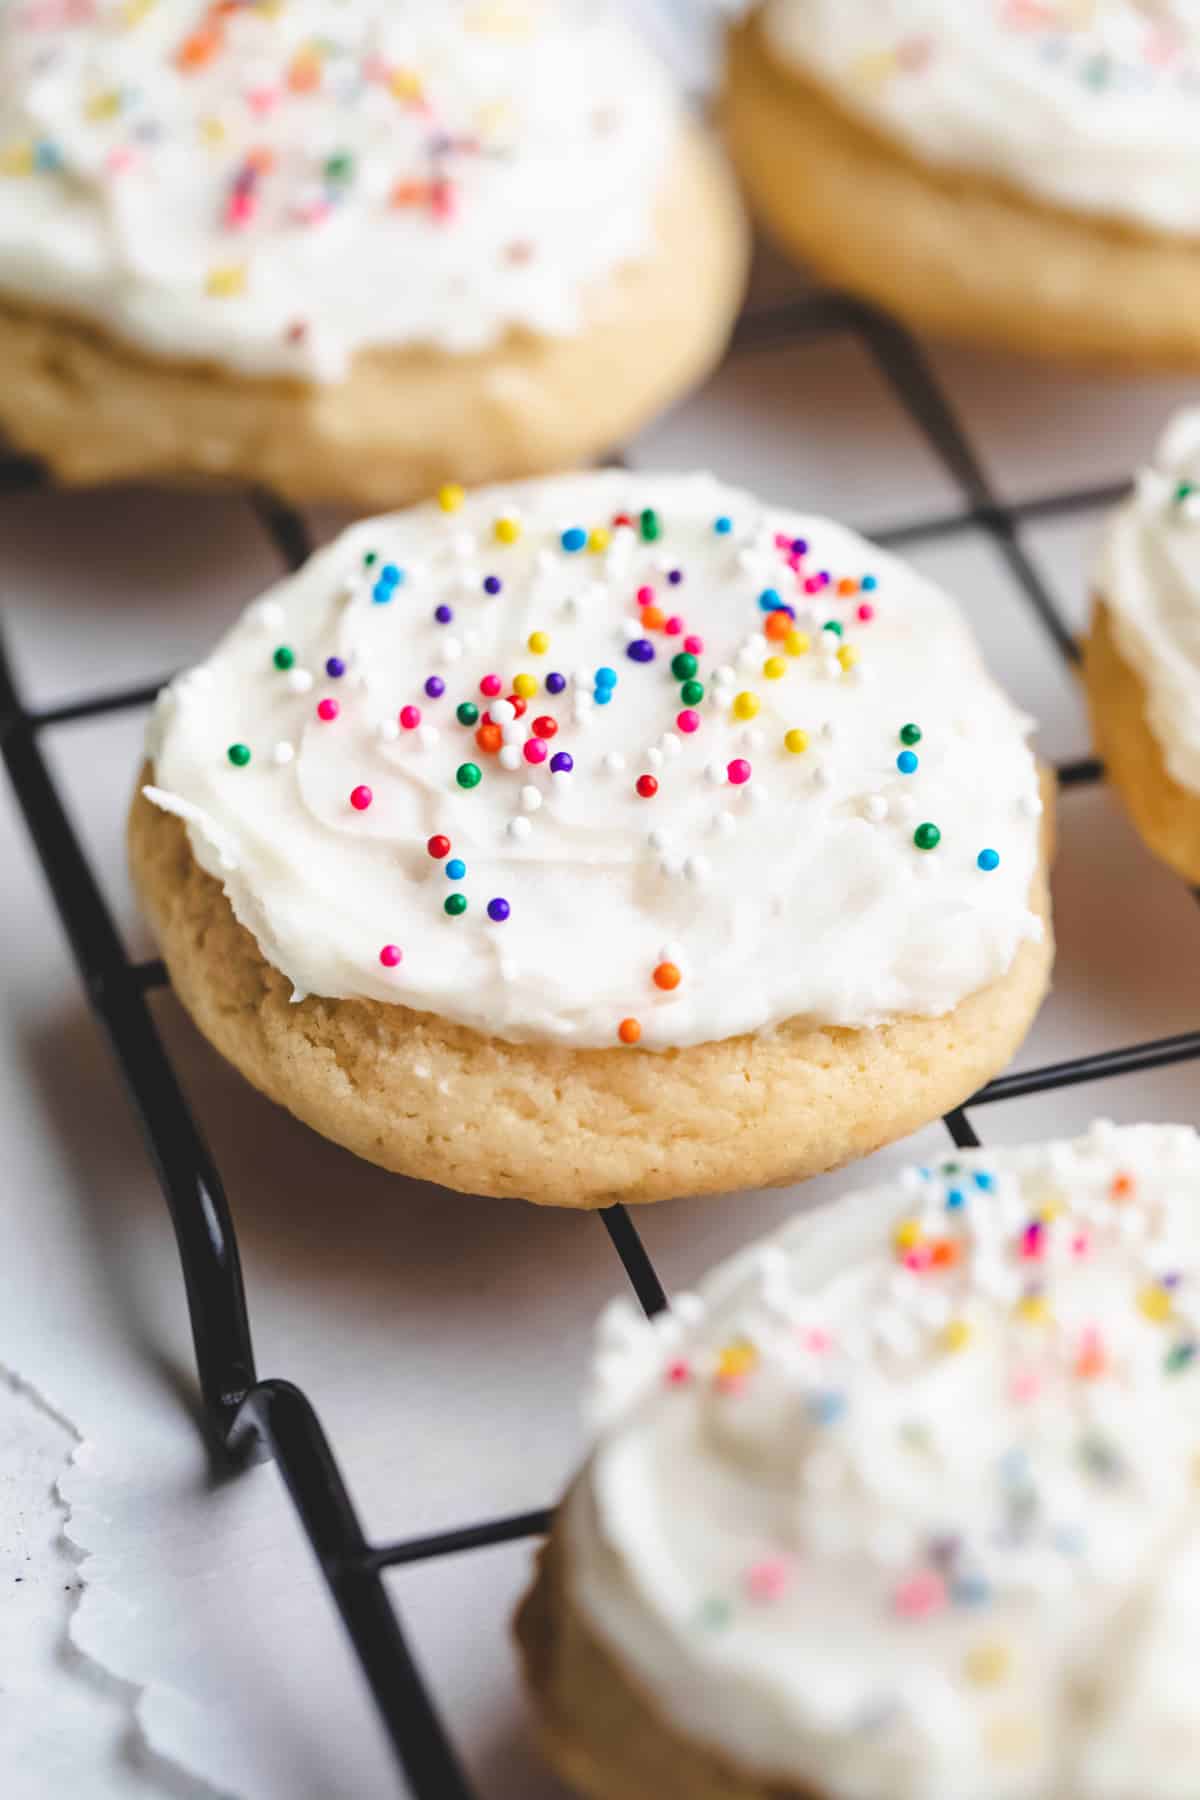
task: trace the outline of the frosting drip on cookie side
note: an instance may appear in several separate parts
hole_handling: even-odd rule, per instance
[[[1190,1800],[1200,1746],[1192,1683],[1200,1626],[1200,1139],[1184,1127],[1098,1127],[1074,1143],[957,1157],[803,1218],[724,1267],[651,1326],[620,1302],[602,1322],[596,1370],[598,1441],[561,1520],[569,1601],[670,1724],[749,1770],[845,1800]]]
[[[82,317],[155,354],[208,361],[242,372],[336,380],[360,348],[427,345],[450,352],[478,352],[516,328],[556,336],[580,329],[587,289],[652,250],[657,185],[678,135],[680,114],[663,72],[618,18],[581,0],[249,0],[238,7],[180,0],[12,0],[0,9],[0,296]]]
[[[821,82],[846,109],[933,164],[999,178],[1045,202],[1170,233],[1200,234],[1200,2],[1194,0],[926,0],[766,0],[764,26],[772,53]]]
[[[207,662],[165,691],[151,735],[155,799],[185,813],[194,854],[223,884],[238,917],[301,994],[372,997],[425,1009],[506,1040],[663,1049],[712,1041],[799,1017],[820,1025],[871,1026],[901,1014],[939,1015],[1005,972],[1040,924],[1029,910],[1042,810],[1026,723],[990,680],[951,602],[905,566],[834,523],[775,512],[705,476],[670,477],[611,471],[477,492],[357,525],[247,613]]]
[[[1178,414],[1162,441],[1153,465],[1139,473],[1133,494],[1111,520],[1098,572],[1098,594],[1108,607],[1118,648],[1145,683],[1147,717],[1171,775],[1186,788],[1200,792],[1200,410]]]

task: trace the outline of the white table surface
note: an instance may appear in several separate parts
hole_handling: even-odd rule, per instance
[[[229,1481],[214,1477],[195,1427],[192,1362],[177,1266],[165,1209],[98,1029],[91,1019],[9,788],[0,780],[0,1209],[0,1367],[20,1378],[0,1387],[0,1785],[6,1797],[232,1794],[262,1800],[373,1799],[402,1792],[368,1700],[272,1467]],[[371,1532],[392,1538],[549,1503],[578,1455],[577,1397],[594,1315],[624,1278],[599,1220],[462,1197],[388,1177],[328,1145],[252,1094],[191,1029],[168,991],[153,1010],[225,1177],[241,1236],[260,1370],[298,1380],[320,1410]],[[23,494],[0,499],[0,604],[27,698],[40,705],[157,676],[194,656],[281,565],[245,501],[134,490],[102,495]],[[631,448],[633,465],[709,466],[776,498],[879,528],[958,511],[963,497],[856,338],[743,353]],[[1060,949],[1054,992],[1017,1062],[1028,1067],[1191,1029],[1200,1021],[1200,907],[1150,858],[1101,786],[1063,793],[1055,897]],[[1192,385],[1182,381],[1104,382],[932,345],[933,363],[999,496],[1010,502],[1124,479]],[[507,1619],[530,1565],[526,1543],[412,1567],[389,1578],[418,1658],[484,1800],[561,1800],[561,1788],[537,1765],[507,1640]],[[910,560],[959,595],[997,673],[1041,724],[1040,747],[1058,762],[1088,754],[1087,723],[1072,676],[987,535],[966,530],[912,543]],[[153,953],[123,871],[122,818],[137,764],[144,713],[58,727],[44,739],[132,954]],[[739,1243],[860,1178],[860,1170],[790,1191],[664,1204],[637,1217],[667,1287],[678,1289]],[[1186,1064],[981,1109],[973,1118],[985,1141],[1004,1143],[1082,1129],[1093,1116],[1192,1121],[1197,1070]],[[1102,514],[1095,507],[1023,524],[1020,541],[1074,629],[1085,620],[1089,555]],[[938,1125],[873,1160],[877,1173],[947,1142]],[[757,279],[758,304],[798,289],[798,278],[767,259]]]

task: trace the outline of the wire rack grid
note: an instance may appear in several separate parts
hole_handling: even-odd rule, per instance
[[[6,769],[75,958],[90,1003],[108,1039],[165,1198],[176,1236],[206,1419],[216,1445],[232,1467],[263,1457],[274,1458],[338,1610],[404,1775],[417,1800],[482,1800],[465,1773],[382,1579],[387,1569],[544,1534],[551,1511],[526,1512],[393,1542],[369,1542],[316,1411],[295,1383],[257,1375],[237,1238],[222,1182],[151,1016],[148,995],[169,979],[161,961],[131,961],[41,747],[45,735],[66,724],[149,705],[160,682],[112,688],[39,709],[25,704],[12,664],[0,640],[0,744]],[[991,540],[1055,656],[1076,664],[1079,646],[1022,545],[1017,528],[1026,520],[1083,514],[1111,505],[1126,489],[1117,483],[1052,493],[1025,502],[1001,503],[922,349],[900,325],[849,296],[820,292],[750,311],[740,320],[729,354],[739,359],[774,349],[849,337],[858,342],[948,475],[961,502],[952,511],[867,535],[889,549],[925,543],[975,530]],[[1199,1030],[1013,1072],[990,1083],[943,1121],[956,1147],[979,1145],[973,1114],[983,1106],[1200,1057]],[[640,1304],[649,1315],[668,1304],[664,1287],[629,1212],[615,1205],[599,1215]],[[271,493],[251,495],[259,522],[290,567],[299,566],[309,551],[308,529],[301,516]],[[0,459],[0,496],[15,497],[45,479],[35,462],[12,455]],[[1067,787],[1100,782],[1105,771],[1094,758],[1061,764],[1058,779]]]

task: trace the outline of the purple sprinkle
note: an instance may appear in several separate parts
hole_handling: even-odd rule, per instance
[[[636,639],[629,643],[627,650],[628,657],[638,663],[647,663],[655,658],[655,651],[651,641],[644,639]]]
[[[331,656],[326,660],[325,669],[328,676],[332,678],[341,678],[346,672],[346,662],[338,656]]]
[[[546,676],[545,683],[546,690],[551,694],[557,695],[563,691],[567,685],[566,678],[561,672],[553,671]]]
[[[502,589],[502,581],[498,576],[490,575],[483,580],[483,588],[486,593],[491,596],[498,595]]]
[[[791,541],[791,550],[794,555],[801,556],[805,556],[808,552],[808,541],[802,538],[797,538]]]
[[[823,570],[819,572],[818,578],[822,588],[827,587],[831,581],[831,577],[828,571]]]
[[[495,922],[502,922],[509,918],[511,909],[509,903],[504,897],[495,897],[488,902],[487,911],[489,918]]]
[[[679,585],[683,579],[683,571],[677,568],[669,571],[668,576],[668,580],[671,585]]]
[[[568,752],[558,752],[550,759],[550,769],[552,773],[569,772],[573,769],[573,758]]]
[[[452,610],[447,604],[441,604],[435,610],[434,617],[437,622],[444,625],[449,624],[452,620],[454,615]]]
[[[438,698],[445,692],[445,683],[442,677],[435,674],[427,678],[424,684],[424,690],[427,696],[432,699]]]

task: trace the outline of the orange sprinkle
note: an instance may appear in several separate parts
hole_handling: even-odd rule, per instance
[[[1111,1183],[1110,1194],[1113,1201],[1120,1202],[1129,1198],[1134,1191],[1135,1183],[1132,1176],[1123,1173],[1117,1175]]]
[[[765,634],[769,640],[781,642],[787,637],[793,626],[793,621],[787,613],[781,610],[775,610],[768,615],[764,627]]]
[[[177,67],[186,72],[198,70],[210,62],[222,47],[222,36],[219,28],[211,24],[194,32],[184,39],[176,54]]]
[[[498,752],[502,745],[503,739],[501,729],[498,725],[489,722],[480,725],[475,734],[475,740],[478,747],[486,753],[493,753]]]
[[[312,92],[321,85],[322,67],[320,60],[310,52],[300,52],[293,59],[288,71],[287,82],[290,91],[301,93]]]
[[[847,597],[857,594],[859,585],[856,579],[845,577],[838,581],[836,589],[838,596]]]
[[[389,202],[393,209],[423,205],[428,199],[430,190],[427,182],[409,179],[396,182],[390,191]]]
[[[656,967],[653,973],[653,979],[655,983],[661,990],[670,991],[678,987],[682,979],[681,973],[678,967],[670,962],[663,962]]]
[[[635,1018],[630,1017],[623,1020],[619,1024],[617,1034],[620,1041],[628,1046],[638,1043],[641,1037],[642,1029],[639,1021]]]
[[[642,609],[640,614],[641,622],[646,629],[660,629],[665,622],[666,614],[657,606],[651,605]]]
[[[961,1247],[958,1242],[952,1239],[935,1240],[931,1248],[932,1266],[944,1268],[955,1266],[961,1260]]]

